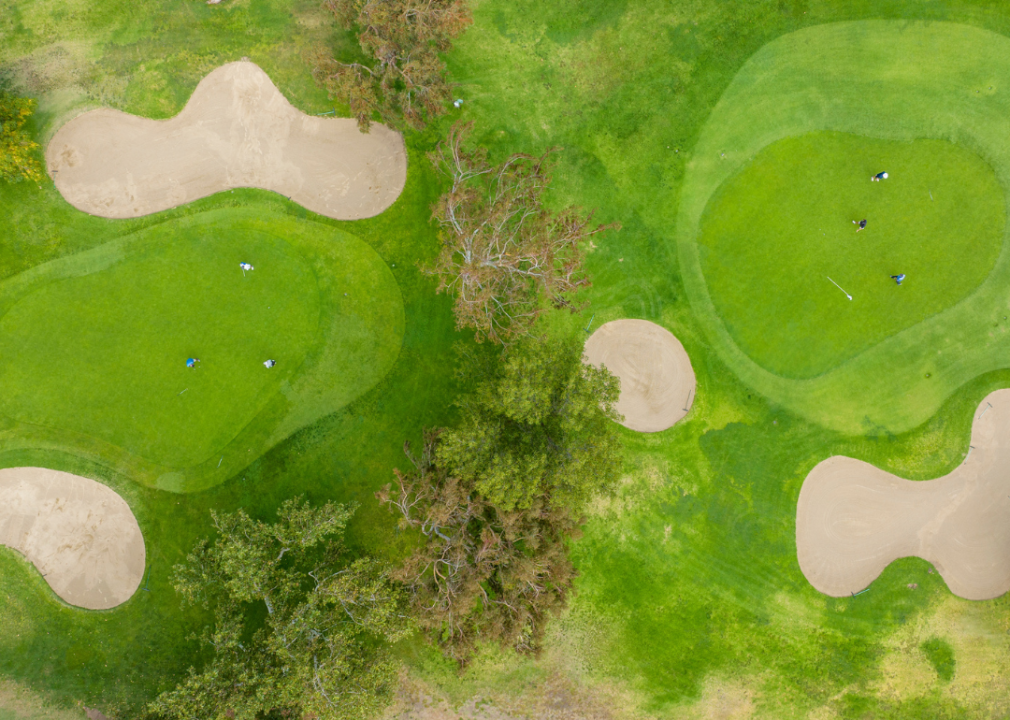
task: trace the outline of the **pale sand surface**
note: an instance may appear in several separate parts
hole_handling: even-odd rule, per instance
[[[125,602],[136,592],[145,571],[145,547],[141,530],[127,503],[113,490],[93,480],[63,472],[37,467],[0,469],[0,543],[21,552],[39,571],[57,595],[70,604],[89,609],[108,609]]]
[[[996,598],[1010,590],[1010,390],[999,390],[989,395],[976,410],[968,458],[949,475],[930,481],[907,481],[856,459],[836,455],[818,464],[806,477],[798,498],[796,526],[797,554],[802,572],[815,588],[830,596],[843,596],[866,588],[894,559],[915,555],[932,563],[955,595],[974,600]]]
[[[593,366],[603,365],[620,379],[621,390],[616,409],[624,418],[623,425],[639,432],[658,432],[670,427],[686,415],[693,403],[696,381],[687,353],[675,336],[663,327],[647,321],[634,319],[623,319],[606,323],[594,332],[585,344],[585,358]]]
[[[258,65],[243,60],[218,67],[200,82],[186,106],[177,116],[167,120],[151,120],[105,108],[84,113],[60,127],[45,151],[48,170],[64,199],[83,212],[110,218],[136,217],[164,210],[231,188],[254,187],[275,191],[316,213],[343,220],[359,219],[378,215],[395,201],[405,185],[407,158],[401,135],[383,125],[373,124],[368,134],[360,133],[354,119],[311,117],[293,108]]]

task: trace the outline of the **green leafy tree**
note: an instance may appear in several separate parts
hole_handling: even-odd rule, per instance
[[[357,30],[359,44],[371,63],[344,62],[331,58],[320,58],[315,74],[332,96],[348,103],[361,128],[367,131],[373,113],[378,113],[386,124],[397,125],[402,121],[412,128],[423,128],[425,117],[443,114],[452,98],[445,67],[439,56],[451,47],[451,42],[472,22],[469,8],[464,0],[326,0],[325,5],[345,28]]]
[[[27,98],[17,98],[0,91],[0,178],[8,182],[18,182],[22,180],[31,180],[39,183],[42,178],[42,169],[38,157],[39,144],[32,141],[24,126],[35,110],[35,100]]]
[[[618,381],[606,369],[584,365],[581,339],[529,339],[513,345],[503,357],[483,347],[462,355],[461,374],[475,389],[458,402],[462,417],[457,427],[426,433],[422,454],[417,458],[405,447],[414,469],[406,473],[396,471],[397,487],[388,486],[376,496],[401,515],[401,526],[418,528],[426,539],[393,576],[407,586],[417,621],[449,656],[465,662],[479,640],[496,640],[519,651],[536,651],[548,617],[564,605],[575,573],[568,558],[566,540],[577,535],[580,515],[589,499],[614,487],[621,467],[621,450],[614,406],[618,396]]]
[[[593,495],[610,490],[618,477],[621,461],[621,445],[615,421],[621,419],[614,408],[619,395],[619,380],[604,368],[584,364],[581,338],[554,339],[526,338],[499,358],[496,353],[472,351],[460,363],[463,382],[473,382],[475,390],[458,400],[462,422],[441,434],[437,461],[455,475],[473,479],[475,488],[492,504],[503,511],[532,508],[537,501],[578,514]]]
[[[341,564],[342,550],[339,540],[353,509],[330,504],[315,508],[291,499],[280,506],[277,523],[269,524],[251,519],[242,511],[212,516],[218,534],[214,542],[199,541],[184,563],[175,567],[173,584],[186,603],[203,605],[214,611],[215,622],[200,638],[212,649],[212,659],[199,671],[191,668],[188,677],[176,688],[161,694],[148,708],[149,717],[252,720],[274,711],[294,717],[345,719],[368,717],[384,707],[396,667],[383,649],[382,641],[396,641],[410,632],[411,624],[401,613],[402,593],[390,582],[384,569],[369,558]]]
[[[453,181],[451,187],[433,206],[433,218],[440,227],[441,253],[427,272],[439,279],[438,291],[454,294],[454,311],[458,328],[474,328],[478,342],[486,339],[504,346],[528,334],[545,307],[544,299],[557,308],[578,309],[571,297],[590,282],[583,269],[583,246],[595,235],[620,225],[592,225],[592,217],[571,206],[555,213],[544,206],[543,195],[549,187],[552,149],[537,157],[517,153],[495,167],[488,162],[485,149],[467,150],[464,146],[471,124],[458,124],[429,157],[433,164]]]

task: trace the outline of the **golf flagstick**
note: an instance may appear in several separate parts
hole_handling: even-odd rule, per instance
[[[845,294],[849,301],[852,301],[852,296],[848,294],[845,290],[829,277],[826,276],[829,281]]]

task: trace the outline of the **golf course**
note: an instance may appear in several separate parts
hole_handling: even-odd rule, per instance
[[[449,85],[438,112],[386,102],[412,84],[381,80],[362,32],[318,0],[107,0],[0,0],[0,141],[5,96],[35,100],[25,125],[41,175],[0,185],[0,720],[203,718],[154,703],[249,644],[282,647],[279,595],[323,589],[291,616],[301,622],[323,607],[367,632],[328,646],[382,654],[385,700],[379,709],[319,713],[293,701],[265,712],[221,710],[216,718],[347,717],[428,720],[798,718],[817,720],[1010,717],[1010,319],[1010,7],[974,0],[669,0],[466,0],[468,17],[437,50]],[[586,277],[568,296],[535,295],[526,339],[499,341],[461,319],[467,281],[495,263],[446,279],[453,234],[477,236],[486,226],[465,216],[468,182],[532,179],[516,197],[542,197],[548,231],[572,227],[570,207],[594,227],[554,269],[576,256]],[[516,547],[518,571],[504,584],[474,575],[455,590],[483,609],[472,623],[423,615],[445,598],[423,594],[461,556],[422,552],[462,538],[470,527],[481,553]],[[499,448],[523,422],[574,404],[578,412],[549,429],[547,448],[619,445],[617,460],[583,465],[548,493],[535,483],[553,471],[532,442]],[[590,411],[567,395],[545,405],[531,388],[564,362],[559,347],[579,347],[575,361]],[[518,629],[489,618],[517,586],[559,601]],[[561,533],[536,535],[515,518],[556,519],[560,500],[598,482]],[[234,589],[298,567],[306,547],[306,574],[261,602]],[[377,102],[358,88],[347,102],[338,65],[381,87]],[[336,513],[316,536],[301,501]],[[378,568],[366,591],[342,596],[347,584]],[[395,613],[368,605],[390,587]],[[241,605],[245,626],[230,628],[223,613]],[[479,520],[448,529],[461,506]],[[541,167],[544,176],[479,168]],[[478,489],[462,490],[469,461]],[[284,517],[304,533],[291,542]],[[256,549],[263,536],[282,550]]]

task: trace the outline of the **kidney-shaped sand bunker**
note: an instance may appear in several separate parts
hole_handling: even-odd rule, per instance
[[[250,62],[234,62],[216,69],[200,82],[186,106],[177,116],[167,120],[150,120],[105,107],[82,114],[61,127],[45,150],[48,170],[61,194],[76,208],[101,217],[121,218],[136,217],[168,209],[230,188],[255,187],[278,192],[312,211],[346,221],[375,216],[391,205],[403,190],[406,177],[406,154],[401,134],[375,123],[368,134],[359,131],[354,119],[310,117],[294,108],[259,67]]]
[[[608,322],[595,331],[585,344],[585,359],[594,366],[602,365],[620,379],[621,389],[616,409],[624,418],[622,425],[640,432],[657,432],[667,429],[684,417],[694,401],[695,376],[685,349],[675,336],[663,327],[644,320],[624,319]]]
[[[992,599],[1010,591],[1010,390],[1000,390],[989,395],[976,410],[968,457],[953,473],[931,481],[907,481],[856,459],[836,455],[818,464],[806,477],[798,498],[796,526],[797,555],[801,570],[814,588],[830,596],[844,596],[867,587],[894,559],[915,555],[933,563],[954,594],[972,600]]]
[[[137,591],[145,569],[145,545],[139,525],[126,502],[113,490],[93,480],[63,472],[37,467],[0,469],[0,543],[21,553],[36,567],[56,594],[69,604],[88,609],[110,609],[125,602]]]

